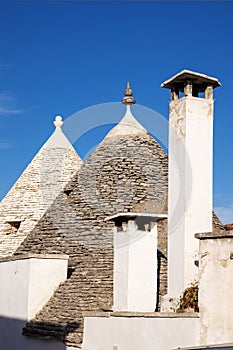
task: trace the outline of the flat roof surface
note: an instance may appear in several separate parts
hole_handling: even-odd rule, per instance
[[[44,254],[26,253],[24,254],[19,254],[17,255],[4,257],[0,258],[0,263],[3,262],[9,262],[18,260],[33,259],[58,259],[67,260],[69,259],[69,255],[65,254],[61,254],[53,253],[55,254],[49,253],[51,254]]]
[[[212,239],[225,238],[229,238],[233,237],[233,230],[229,231],[226,230],[226,231],[214,233],[213,232],[201,233],[196,233],[195,236],[196,238],[201,239]]]
[[[233,348],[233,343],[223,343],[221,344],[205,345],[201,345],[190,347],[179,348],[177,349],[188,350],[196,350],[200,349],[198,350],[205,349],[216,349],[217,347],[217,349],[221,348],[219,349],[229,348]]]
[[[195,312],[186,312],[182,313],[170,312],[140,312],[120,311],[84,311],[83,314],[84,317],[117,317],[138,318],[190,318],[199,318],[199,313]]]

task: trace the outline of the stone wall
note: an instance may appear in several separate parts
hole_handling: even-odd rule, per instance
[[[163,220],[162,220],[157,223],[158,227],[158,241],[157,258],[158,264],[157,269],[158,267],[157,278],[158,293],[157,296],[157,306],[156,311],[160,311],[161,307],[162,300],[162,296],[165,296],[167,293],[167,219]]]

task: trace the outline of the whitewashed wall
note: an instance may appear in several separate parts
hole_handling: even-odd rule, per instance
[[[22,327],[26,324],[22,320],[4,319],[0,317],[0,327],[1,331],[0,344],[0,349],[3,350],[68,350],[65,345],[61,342],[49,340],[41,340],[33,338],[26,337],[22,335]],[[9,338],[9,333],[11,335]]]
[[[233,258],[233,232],[231,237],[201,239],[200,244],[199,295],[200,319],[201,325],[200,332],[200,344],[217,344],[233,342]]]
[[[85,317],[83,350],[153,350],[157,349],[164,350],[168,350],[193,345],[198,345],[199,331],[199,318],[186,318],[182,316],[174,317],[115,317],[93,317]]]
[[[28,320],[34,317],[37,312],[44,306],[60,283],[66,279],[67,275],[68,256],[45,256],[40,259],[35,256],[30,258],[29,257],[21,260],[5,261],[0,263],[0,349],[11,350],[35,350],[39,349],[58,350],[65,349],[64,344],[56,342],[46,342],[28,338],[22,335],[22,329]]]

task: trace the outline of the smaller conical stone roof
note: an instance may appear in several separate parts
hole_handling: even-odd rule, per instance
[[[32,230],[66,185],[81,166],[82,161],[61,129],[63,122],[61,117],[57,116],[54,123],[56,129],[39,151],[0,204],[0,257],[12,255],[18,247],[24,240]]]

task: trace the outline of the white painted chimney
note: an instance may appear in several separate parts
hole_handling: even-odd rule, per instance
[[[157,298],[157,221],[166,218],[168,215],[158,214],[150,214],[130,213],[120,213],[105,219],[115,221],[114,235],[114,311],[154,312],[156,308]]]
[[[162,87],[171,89],[171,95],[169,119],[169,184],[168,207],[168,296],[174,297],[178,297],[183,290],[198,278],[198,241],[193,235],[198,232],[212,232],[212,180],[213,176],[212,172],[213,160],[213,89],[221,85],[217,79],[201,74],[186,70],[184,70],[162,84]]]

